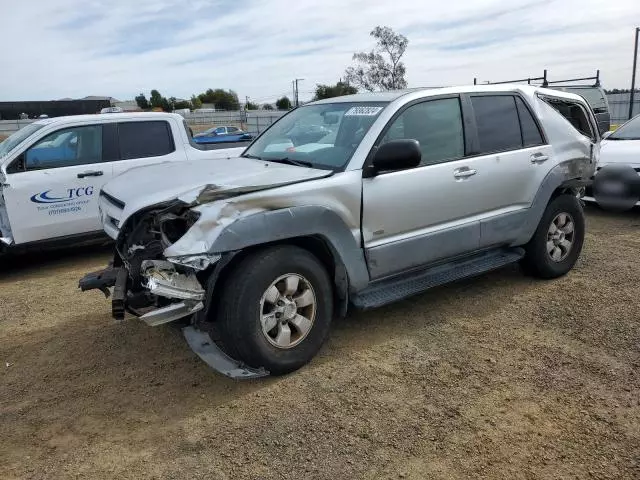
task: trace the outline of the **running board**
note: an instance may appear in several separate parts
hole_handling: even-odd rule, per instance
[[[257,369],[247,366],[225,354],[211,339],[207,333],[192,326],[188,326],[182,330],[187,342],[194,352],[206,363],[212,368],[225,376],[236,379],[250,379],[268,376],[270,374],[263,368]]]
[[[473,277],[518,261],[524,256],[524,250],[520,248],[506,249],[492,250],[487,252],[444,264],[379,281],[352,297],[351,301],[356,308],[367,309],[379,307],[423,292],[432,288],[466,278]]]

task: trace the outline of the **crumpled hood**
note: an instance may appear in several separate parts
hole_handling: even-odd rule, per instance
[[[599,164],[600,166],[608,164],[623,164],[633,166],[640,165],[640,140],[603,140],[601,143]]]
[[[134,168],[127,171],[106,183],[103,188],[104,192],[124,203],[125,207],[121,219],[123,221],[141,208],[177,199],[190,204],[204,203],[214,201],[216,196],[225,192],[235,195],[330,176],[332,171],[308,168],[236,157],[228,159],[216,159],[170,162]]]

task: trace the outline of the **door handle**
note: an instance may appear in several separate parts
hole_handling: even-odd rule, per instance
[[[86,172],[78,173],[77,176],[77,178],[82,178],[92,176],[98,177],[103,175],[103,171],[88,171]]]
[[[454,170],[454,177],[457,179],[462,179],[470,177],[476,174],[478,170],[472,169],[467,168],[469,167],[463,167],[458,169]]]
[[[549,158],[548,156],[541,153],[535,153],[537,154],[532,154],[530,158],[531,162],[532,163],[537,164],[542,163],[548,160]]]

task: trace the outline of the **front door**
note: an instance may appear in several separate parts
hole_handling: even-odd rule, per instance
[[[478,249],[479,242],[479,221],[470,218],[478,208],[478,181],[476,159],[465,158],[465,144],[460,99],[455,97],[430,100],[411,105],[393,120],[381,142],[397,139],[417,139],[421,144],[422,162],[417,168],[393,172],[381,172],[376,177],[363,179],[363,215],[362,226],[364,241],[371,277],[376,279],[438,260]]]
[[[98,231],[102,230],[98,215],[98,196],[101,186],[112,177],[111,165],[103,162],[103,148],[102,125],[86,125],[62,129],[49,134],[24,151],[7,170],[6,182],[2,190],[15,244],[19,244],[52,238]]]

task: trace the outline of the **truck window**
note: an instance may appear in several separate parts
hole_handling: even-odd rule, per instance
[[[471,100],[476,121],[480,146],[480,153],[491,153],[522,148],[522,138],[517,110],[514,97],[510,95],[471,96]]]
[[[25,152],[24,163],[26,170],[34,170],[54,168],[102,162],[102,126],[96,125],[61,129],[48,135],[39,141]]]
[[[120,159],[124,160],[138,158],[143,158],[161,156],[169,154],[175,151],[175,147],[169,124],[165,121],[141,121],[139,122],[123,122],[118,124],[118,131],[120,154]]]
[[[422,102],[409,107],[392,123],[384,137],[382,143],[398,139],[414,139],[419,141],[422,153],[421,165],[431,165],[461,158],[464,156],[464,137],[459,98],[448,98]]]
[[[515,97],[522,135],[523,146],[528,147],[540,145],[544,144],[543,138],[538,126],[535,121],[530,111],[524,103],[522,99],[518,97]]]

